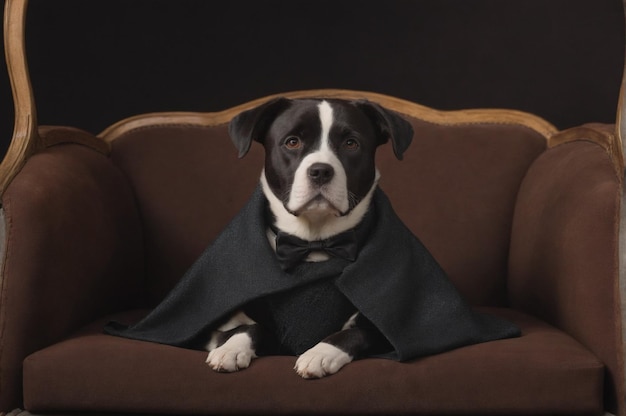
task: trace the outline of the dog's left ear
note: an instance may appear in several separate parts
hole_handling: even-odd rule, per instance
[[[229,125],[229,134],[238,151],[238,157],[243,158],[248,152],[251,146],[252,140],[262,143],[267,130],[272,122],[278,115],[279,113],[289,105],[290,100],[280,97],[271,100],[259,106],[241,113],[232,119]]]
[[[414,131],[410,123],[396,113],[386,109],[375,103],[365,100],[360,100],[353,103],[364,112],[370,119],[376,127],[381,138],[380,144],[386,143],[387,141],[391,140],[393,147],[394,153],[398,160],[402,160],[404,152],[407,150],[412,140]]]

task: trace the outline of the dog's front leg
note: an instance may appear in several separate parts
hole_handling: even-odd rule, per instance
[[[258,344],[260,336],[260,329],[258,325],[243,312],[238,312],[213,332],[210,340],[206,347],[209,352],[206,362],[213,370],[220,372],[234,372],[248,367],[253,359],[256,358],[256,348]]]
[[[351,361],[369,354],[384,351],[390,348],[388,342],[375,326],[360,313],[356,313],[347,321],[342,330],[331,335],[305,352],[297,359],[295,367],[296,372],[305,379],[320,378],[334,374]]]
[[[365,329],[357,327],[345,329],[331,335],[305,352],[297,359],[295,367],[296,372],[305,379],[320,378],[337,373],[344,366],[363,354],[371,348],[371,334]]]
[[[258,336],[259,328],[256,323],[251,325],[243,325],[226,332],[216,331],[212,335],[211,340],[207,346],[209,353],[206,362],[213,370],[220,372],[234,372],[249,367],[252,360],[257,357],[256,352],[256,345]]]

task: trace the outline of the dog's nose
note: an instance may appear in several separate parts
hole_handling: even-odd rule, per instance
[[[334,175],[334,170],[332,166],[326,163],[313,163],[308,169],[308,176],[312,182],[320,186],[325,184],[331,181]]]

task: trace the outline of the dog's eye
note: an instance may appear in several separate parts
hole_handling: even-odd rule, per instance
[[[293,150],[300,149],[298,148],[302,147],[302,142],[300,138],[295,136],[290,136],[285,139],[284,144],[288,149]]]
[[[355,139],[349,138],[344,141],[343,147],[348,150],[357,150],[359,147],[360,146],[358,141]]]

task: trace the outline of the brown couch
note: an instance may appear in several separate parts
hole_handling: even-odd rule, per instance
[[[544,120],[530,114],[506,110],[476,110],[443,112],[386,96],[365,92],[334,90],[291,92],[284,95],[367,98],[404,115],[415,127],[415,141],[399,163],[388,146],[380,149],[377,160],[383,176],[381,183],[401,218],[435,255],[460,291],[476,307],[515,322],[522,329],[522,337],[475,345],[405,363],[373,358],[354,362],[330,378],[304,381],[293,372],[295,356],[262,357],[241,373],[217,374],[204,365],[205,353],[103,335],[102,328],[107,320],[136,321],[158,303],[249,197],[258,180],[264,156],[258,145],[241,161],[227,135],[227,122],[236,114],[268,98],[217,113],[165,113],[142,115],[119,122],[97,136],[71,127],[38,127],[21,42],[6,50],[16,101],[16,128],[13,143],[0,169],[0,412],[22,407],[33,413],[47,413],[292,414],[580,414],[599,415],[606,411],[626,416],[623,330],[625,265],[618,252],[624,236],[622,143],[613,125],[590,124],[560,132]],[[24,1],[9,4],[8,37],[23,30]]]
[[[396,160],[389,146],[379,149],[378,164],[383,176],[381,184],[402,219],[423,241],[447,271],[455,284],[473,305],[514,321],[522,328],[522,337],[472,346],[405,363],[372,358],[356,362],[329,378],[312,381],[300,379],[292,369],[295,357],[268,357],[255,360],[250,368],[237,374],[216,374],[204,365],[205,353],[102,335],[102,324],[111,318],[135,321],[158,302],[248,198],[258,180],[264,152],[256,145],[246,159],[238,160],[227,133],[227,120],[258,101],[219,113],[179,113],[146,115],[120,122],[97,137],[69,127],[40,128],[40,147],[11,181],[2,196],[3,256],[0,313],[0,384],[2,409],[23,406],[31,412],[98,411],[102,412],[229,413],[601,414],[605,408],[624,416],[624,376],[620,313],[618,250],[623,164],[613,126],[589,125],[561,132],[533,115],[504,110],[441,112],[389,97],[363,92],[329,90],[292,93],[288,96],[331,96],[368,98],[407,116],[417,134],[402,163]]]

